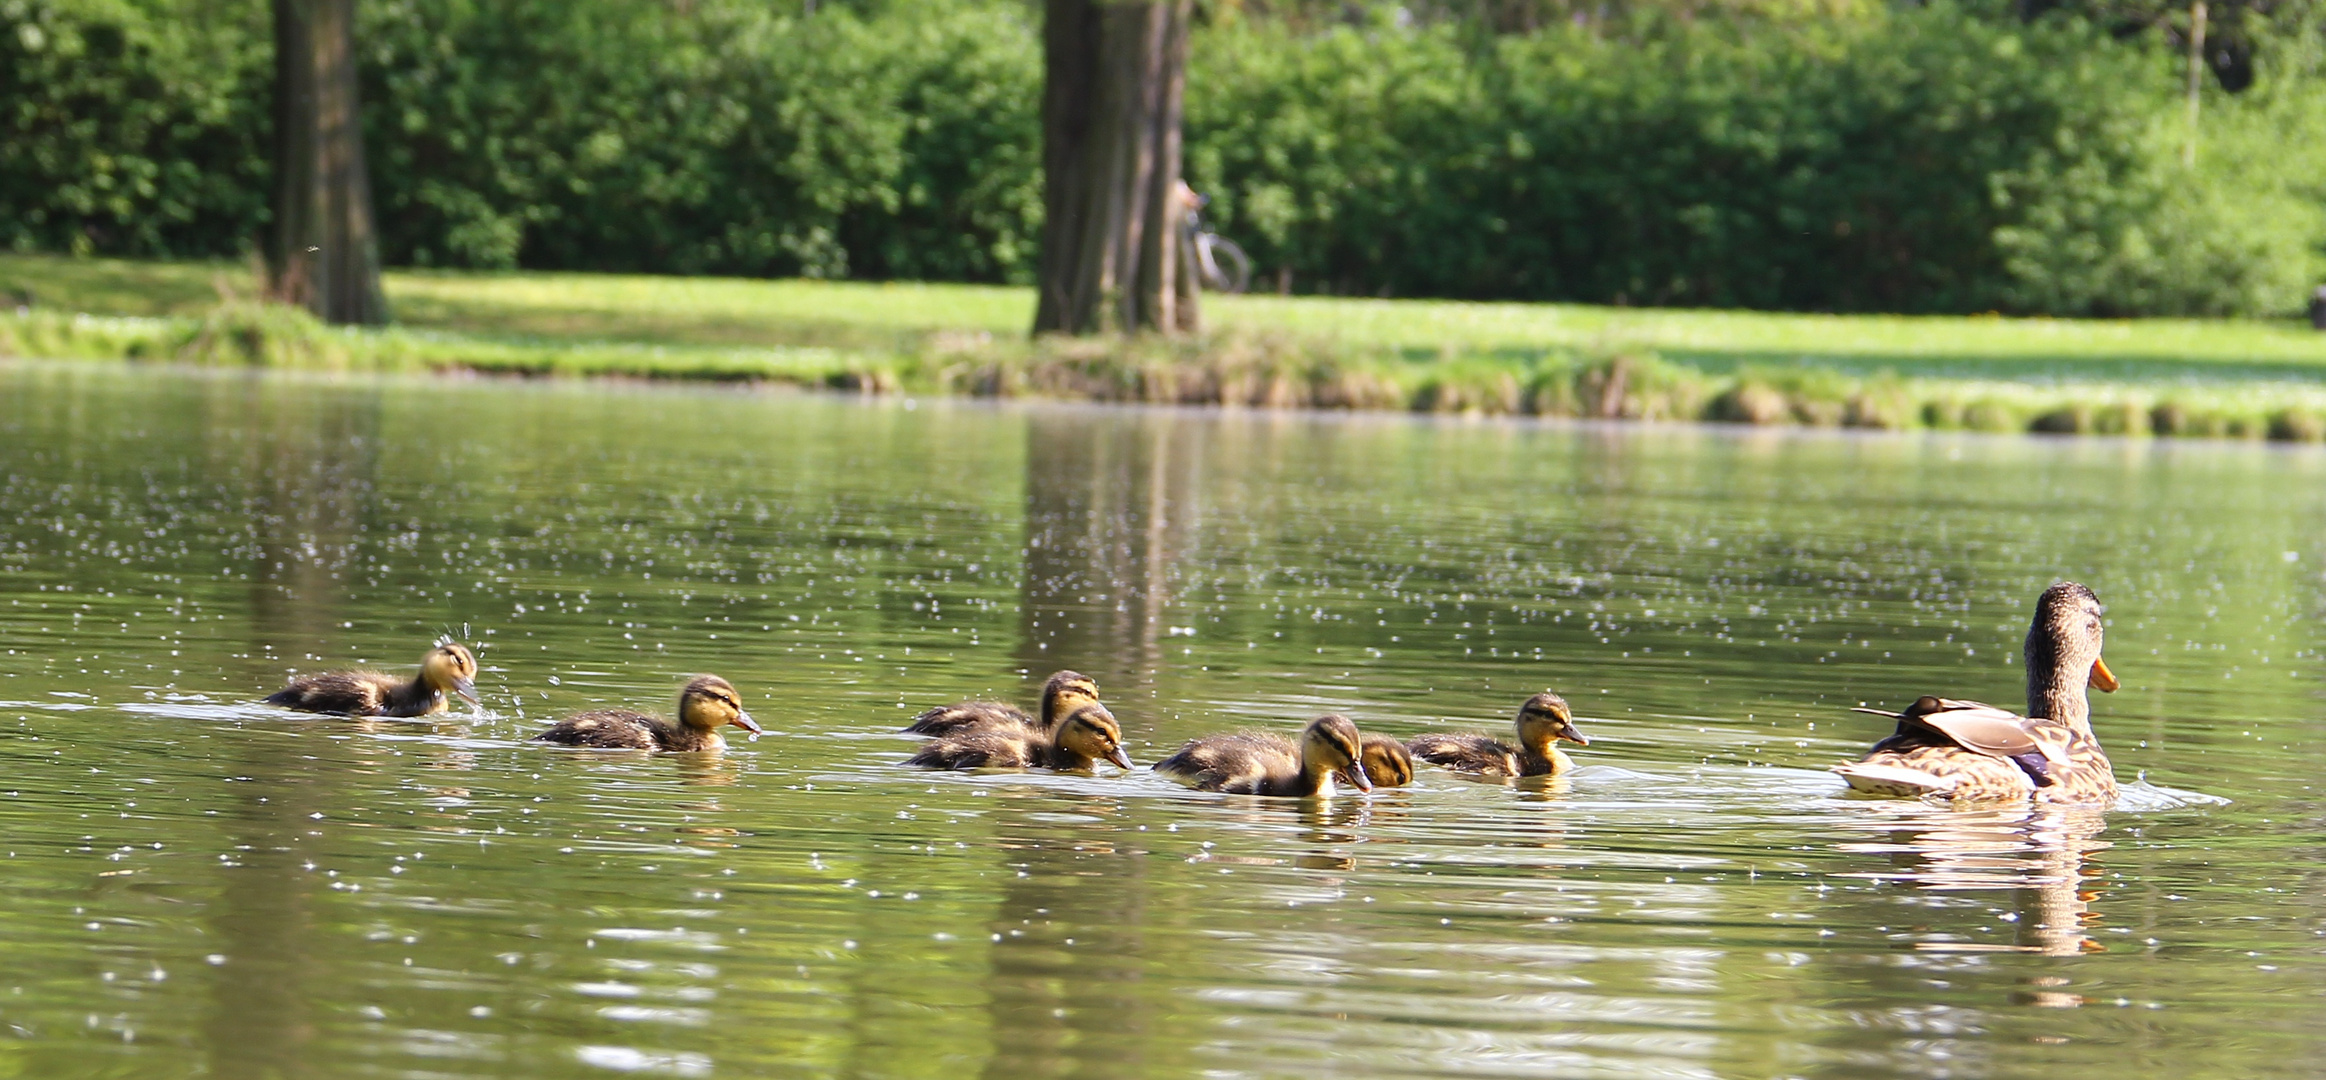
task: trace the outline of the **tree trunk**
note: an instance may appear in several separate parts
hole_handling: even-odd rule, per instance
[[[267,249],[270,295],[283,302],[300,305],[332,323],[384,323],[390,317],[380,282],[378,254],[359,119],[352,35],[353,0],[274,0],[276,60],[274,225]]]
[[[1043,109],[1046,218],[1039,267],[1040,292],[1034,331],[1082,334],[1140,329],[1167,332],[1196,329],[1195,308],[1179,243],[1182,109],[1192,0],[1046,0],[1046,82]]]

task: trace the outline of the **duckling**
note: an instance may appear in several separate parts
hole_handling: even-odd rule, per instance
[[[1389,736],[1368,734],[1361,739],[1360,758],[1362,769],[1372,787],[1401,787],[1410,785],[1414,777],[1413,761],[1405,744]]]
[[[1070,670],[1062,670],[1052,675],[1046,682],[1042,693],[1039,720],[1011,704],[982,701],[967,701],[931,709],[917,716],[904,730],[911,733],[939,735],[974,729],[1024,727],[1043,737],[1051,734],[1060,720],[1081,704],[1099,702],[1098,688],[1092,679]]]
[[[761,727],[742,709],[736,689],[723,678],[706,674],[690,680],[680,694],[678,725],[652,715],[621,709],[594,710],[570,716],[534,737],[534,741],[588,748],[683,751],[722,750],[726,744],[718,729],[728,725],[740,727],[756,735],[762,733]]]
[[[1202,790],[1255,795],[1304,797],[1333,795],[1336,776],[1348,779],[1358,791],[1370,791],[1374,785],[1360,764],[1362,759],[1361,736],[1353,722],[1337,713],[1317,717],[1304,729],[1295,754],[1286,755],[1282,738],[1258,733],[1236,733],[1195,739],[1153,769]]]
[[[1562,774],[1574,768],[1574,762],[1554,745],[1561,740],[1588,746],[1589,740],[1575,727],[1568,703],[1556,693],[1546,691],[1530,697],[1520,708],[1515,721],[1517,744],[1513,746],[1484,735],[1423,735],[1408,742],[1407,747],[1414,756],[1457,771],[1489,777],[1518,777]]]
[[[1299,747],[1292,739],[1272,733],[1240,732],[1197,740],[1184,747],[1177,757],[1185,768],[1199,772],[1227,773],[1272,770],[1290,773],[1299,770]],[[1365,735],[1360,742],[1360,765],[1372,787],[1401,787],[1411,784],[1414,774],[1413,762],[1404,744],[1385,735]],[[1357,786],[1350,769],[1345,768],[1336,773],[1336,779]]]
[[[1127,770],[1134,767],[1122,747],[1120,729],[1110,712],[1094,699],[1070,710],[1052,733],[1045,736],[1029,726],[999,724],[959,728],[928,743],[908,761],[910,765],[951,770],[1042,767],[1061,771],[1090,771],[1101,758]]]
[[[1908,797],[1939,796],[1958,802],[2032,799],[2044,803],[2111,803],[2119,791],[2110,763],[2091,728],[2087,687],[2111,693],[2120,685],[2102,659],[2104,609],[2088,586],[2065,581],[2054,584],[2040,596],[2023,648],[2029,715],[2022,716],[1976,702],[1925,696],[1895,716],[1899,726],[1857,762],[1834,767],[1855,790]]]
[[[283,689],[265,698],[265,703],[310,712],[360,716],[412,717],[440,713],[447,709],[447,692],[457,694],[473,705],[480,704],[473,681],[478,669],[471,651],[456,642],[442,641],[423,657],[418,675],[408,681],[380,672],[364,670],[321,673],[296,677]]]

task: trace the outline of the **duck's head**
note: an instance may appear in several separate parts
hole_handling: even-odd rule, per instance
[[[1094,680],[1070,669],[1054,673],[1046,682],[1042,694],[1042,705],[1045,721],[1055,722],[1059,718],[1069,715],[1077,708],[1085,704],[1099,703],[1099,690]]]
[[[2102,660],[2104,608],[2088,586],[2064,580],[2049,587],[2039,599],[2024,648],[2031,709],[2038,708],[2049,698],[2070,695],[2081,701],[2086,684],[2105,692],[2114,692],[2120,684]]]
[[[422,679],[434,692],[456,694],[473,705],[480,705],[474,682],[477,665],[472,653],[463,645],[453,642],[443,642],[435,647],[424,657],[421,667]]]
[[[1055,737],[1056,745],[1067,752],[1091,761],[1106,760],[1126,770],[1134,767],[1121,746],[1121,734],[1116,720],[1104,706],[1093,700],[1077,707],[1067,714]]]
[[[741,706],[739,696],[733,686],[721,677],[703,674],[690,680],[681,693],[679,707],[680,720],[689,727],[707,734],[728,725],[740,727],[756,735],[762,733],[762,729]]]
[[[1304,731],[1300,743],[1300,755],[1303,766],[1313,777],[1319,770],[1345,776],[1360,791],[1372,791],[1373,783],[1359,763],[1362,759],[1362,738],[1355,724],[1346,717],[1338,714],[1326,714],[1311,721]]]
[[[1414,776],[1414,768],[1410,754],[1402,742],[1384,735],[1367,735],[1362,738],[1360,748],[1360,767],[1373,787],[1402,787],[1410,784]]]
[[[1522,745],[1546,750],[1556,741],[1562,740],[1588,746],[1589,741],[1574,724],[1570,707],[1563,697],[1553,692],[1546,691],[1532,696],[1523,704],[1516,717],[1516,729]]]

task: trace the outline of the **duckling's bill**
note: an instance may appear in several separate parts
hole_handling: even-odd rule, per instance
[[[452,681],[451,687],[455,694],[465,700],[471,705],[482,708],[482,704],[478,694],[473,680],[456,676]]]
[[[741,727],[748,731],[752,740],[756,740],[764,732],[760,725],[746,712],[738,711],[736,717],[730,722],[731,726]]]

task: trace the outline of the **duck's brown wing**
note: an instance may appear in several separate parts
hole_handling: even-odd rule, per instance
[[[320,673],[293,679],[285,688],[265,698],[265,703],[303,711],[358,716],[379,715],[386,698],[402,681],[382,673],[366,671]]]
[[[2045,724],[1975,701],[1923,697],[1898,714],[1863,707],[1854,711],[1891,716],[1899,722],[1895,733],[1877,743],[1862,761],[1835,767],[1854,789],[1887,795],[1940,795],[1959,801],[2023,799],[2053,783],[2052,757],[2059,749],[2034,735],[2034,725]]]
[[[933,708],[919,715],[903,729],[907,732],[930,735],[944,735],[962,731],[996,728],[1022,728],[1035,731],[1040,724],[1034,717],[1013,705],[996,702],[969,701]]]
[[[984,768],[1027,768],[1046,762],[1045,748],[1029,730],[1013,731],[989,728],[963,730],[931,740],[907,762],[913,766],[953,770]]]
[[[1259,778],[1300,770],[1297,744],[1284,737],[1266,733],[1242,732],[1199,738],[1188,743],[1177,752],[1152,766],[1155,772],[1170,776],[1203,790],[1227,790],[1255,783]]]
[[[585,712],[567,717],[536,736],[533,740],[561,745],[593,748],[654,750],[661,748],[664,740],[659,736],[669,725],[655,717],[627,710],[610,709]]]
[[[1491,737],[1475,734],[1427,734],[1409,740],[1406,745],[1412,756],[1456,771],[1488,776],[1517,776],[1520,772],[1515,749]]]

